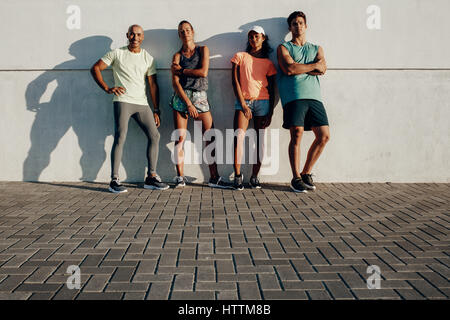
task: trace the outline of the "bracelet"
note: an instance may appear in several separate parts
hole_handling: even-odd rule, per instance
[[[154,111],[153,112],[157,114],[159,116],[161,112],[159,108],[158,109],[154,109]]]

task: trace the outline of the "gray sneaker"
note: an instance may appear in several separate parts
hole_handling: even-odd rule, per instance
[[[214,188],[229,189],[233,189],[233,187],[231,183],[223,181],[222,178],[223,177],[217,176],[219,177],[209,179],[208,186]]]
[[[127,189],[120,183],[119,179],[115,178],[116,179],[112,179],[109,186],[109,191],[113,193],[123,193],[127,192]]]
[[[187,177],[181,176],[176,176],[174,179],[175,184],[175,188],[182,187],[186,186],[186,183],[189,181],[185,178]]]
[[[301,177],[297,177],[297,178],[292,179],[291,184],[291,186],[290,186],[293,191],[299,193],[307,193],[307,188],[303,181],[302,181]]]
[[[313,182],[312,175],[313,174],[301,174],[302,181],[303,181],[306,186],[308,190],[315,190],[316,188],[316,187]]]
[[[169,188],[169,185],[166,184],[162,182],[159,176],[150,176],[145,179],[144,187],[145,189],[158,190],[165,190]]]
[[[253,176],[250,179],[249,183],[251,187],[251,188],[260,189],[261,189],[261,185],[258,178]]]
[[[243,182],[243,178],[244,178],[242,173],[239,175],[235,175],[233,187],[236,190],[242,190],[244,189]]]

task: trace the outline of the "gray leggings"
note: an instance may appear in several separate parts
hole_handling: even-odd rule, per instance
[[[114,142],[111,153],[111,161],[112,171],[111,178],[118,178],[118,173],[123,151],[123,147],[127,136],[128,124],[130,117],[133,117],[146,135],[148,140],[147,149],[147,155],[149,176],[152,173],[156,173],[156,168],[158,156],[160,135],[157,129],[152,111],[148,105],[140,105],[123,102],[114,102],[114,109],[115,131]]]

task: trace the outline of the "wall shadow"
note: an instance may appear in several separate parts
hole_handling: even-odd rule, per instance
[[[50,164],[50,155],[56,148],[60,140],[71,127],[77,136],[82,155],[80,161],[82,172],[81,180],[94,181],[106,157],[104,146],[106,136],[111,134],[111,128],[109,124],[112,120],[112,111],[105,105],[106,99],[99,99],[99,93],[91,89],[95,82],[84,79],[86,70],[77,70],[81,62],[87,64],[95,62],[99,57],[111,49],[112,40],[104,36],[93,36],[78,40],[70,46],[69,53],[75,58],[57,65],[51,70],[44,72],[29,84],[25,92],[27,110],[36,113],[30,134],[31,146],[23,166],[23,181],[38,181],[42,171]],[[44,103],[39,103],[48,86],[52,81],[56,81],[56,87],[49,101]],[[59,70],[71,70],[71,72],[64,72]]]
[[[76,134],[81,153],[80,164],[82,173],[78,180],[95,182],[110,150],[105,150],[105,140],[114,133],[112,97],[102,92],[98,88],[87,70],[80,70],[80,64],[87,69],[96,61],[111,49],[112,39],[105,36],[91,36],[79,40],[70,45],[69,52],[74,58],[55,66],[52,70],[45,71],[28,84],[25,94],[27,110],[36,114],[30,133],[31,145],[23,165],[23,181],[39,181],[42,172],[49,166],[51,154],[57,147],[59,142],[70,129]],[[162,112],[162,124],[159,129],[161,134],[158,172],[164,180],[169,182],[176,174],[175,167],[171,160],[171,151],[168,147],[173,129],[172,111],[169,105],[169,100],[173,92],[169,70],[173,54],[182,46],[175,29],[155,29],[145,30],[145,39],[142,46],[157,60]],[[254,25],[261,25],[269,36],[271,46],[275,49],[270,58],[276,63],[274,54],[277,45],[282,42],[287,33],[285,18],[273,18],[253,21],[239,26],[239,32],[218,34],[199,42],[198,45],[207,45],[210,49],[212,69],[231,69],[230,59],[235,52],[245,50],[247,30]],[[130,121],[128,135],[124,148],[122,163],[127,175],[127,181],[140,181],[146,173],[146,137],[134,121]],[[235,100],[231,85],[231,77],[225,76],[211,80],[208,92],[216,129],[223,131],[227,128],[232,128],[233,105]],[[40,102],[50,83],[56,81],[56,87],[48,102]],[[219,165],[219,173],[226,177],[234,170],[231,164]],[[205,180],[209,177],[209,167],[205,164],[200,166]],[[111,72],[104,72],[105,80],[109,83],[113,82]],[[193,133],[193,121],[189,121],[188,129]],[[126,45],[126,38],[116,47]],[[110,163],[107,167],[109,177]],[[202,177],[196,177],[199,182]]]

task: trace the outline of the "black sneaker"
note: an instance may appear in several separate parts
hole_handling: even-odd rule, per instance
[[[215,188],[228,189],[232,189],[233,187],[231,183],[223,181],[222,179],[223,178],[219,176],[215,178],[210,177],[208,184],[209,187]]]
[[[313,182],[312,175],[313,174],[301,174],[302,181],[303,181],[306,186],[308,190],[315,190],[316,188],[316,187]]]
[[[162,182],[159,176],[150,176],[145,179],[144,187],[145,189],[160,190],[165,190],[169,188],[169,185],[166,184]]]
[[[251,187],[251,188],[260,189],[261,189],[261,185],[258,178],[253,176],[250,179],[249,183]]]
[[[242,190],[244,189],[243,182],[243,174],[239,174],[241,175],[235,175],[233,187],[236,190]]]
[[[175,188],[182,187],[186,186],[187,181],[186,177],[182,176],[176,176],[174,179],[175,184]]]
[[[299,193],[307,193],[307,188],[306,186],[300,177],[298,177],[293,179],[292,178],[291,185],[292,186],[290,186],[293,191]]]
[[[115,178],[117,179],[112,179],[109,186],[109,191],[113,193],[123,193],[127,192],[127,189],[121,184],[120,183],[119,179]]]

